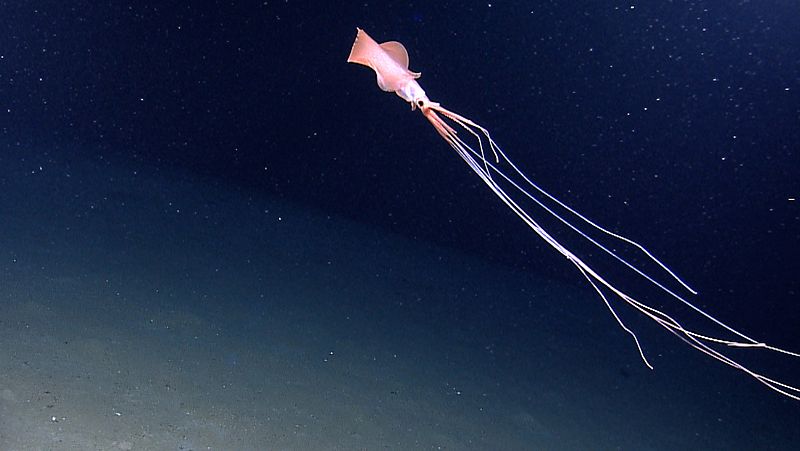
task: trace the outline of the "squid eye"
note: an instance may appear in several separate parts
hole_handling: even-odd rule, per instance
[[[423,100],[419,100],[417,101],[417,105],[419,108],[423,108],[425,103]]]

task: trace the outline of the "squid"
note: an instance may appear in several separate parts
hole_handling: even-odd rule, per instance
[[[620,307],[627,306],[652,321],[693,348],[751,377],[782,395],[800,401],[800,388],[769,377],[734,359],[723,349],[732,348],[756,349],[799,358],[799,353],[766,344],[738,331],[688,300],[689,296],[698,294],[672,270],[643,246],[635,241],[603,227],[560,200],[538,185],[512,162],[492,137],[485,127],[430,100],[418,82],[421,74],[409,70],[409,57],[406,48],[397,41],[378,43],[363,30],[357,27],[357,34],[347,61],[369,67],[376,73],[378,87],[385,92],[393,92],[410,104],[412,110],[418,109],[445,141],[496,196],[537,235],[575,267],[603,302],[617,324],[631,337],[641,359],[648,368],[653,369],[635,332],[626,324],[618,313]],[[546,214],[607,255],[624,269],[639,277],[656,290],[688,307],[688,311],[706,319],[731,338],[724,338],[718,333],[714,335],[685,327],[672,315],[632,295],[564,245],[541,225],[531,206],[538,206],[540,214]],[[639,253],[662,276],[657,276],[624,258],[614,246],[604,244],[598,236]]]

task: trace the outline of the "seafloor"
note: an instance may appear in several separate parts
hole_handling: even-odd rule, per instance
[[[575,284],[548,280],[335,217],[189,175],[145,166],[53,154],[48,161],[25,158],[25,148],[4,157],[0,194],[0,450],[326,450],[385,449],[516,450],[797,449],[799,403],[781,397],[731,369],[689,350],[681,342],[653,327],[641,331],[656,369],[646,369],[631,342],[576,272]]]

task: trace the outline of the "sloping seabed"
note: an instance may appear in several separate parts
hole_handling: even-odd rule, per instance
[[[6,152],[0,183],[0,444],[2,450],[65,449],[302,450],[361,449],[790,449],[800,441],[800,406],[769,391],[744,376],[700,356],[659,331],[644,327],[642,339],[657,370],[647,370],[632,344],[577,273],[573,286],[490,264],[452,250],[441,249],[273,199],[182,174],[102,160],[82,161],[57,154],[44,162]]]

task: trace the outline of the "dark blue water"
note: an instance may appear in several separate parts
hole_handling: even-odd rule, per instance
[[[221,243],[198,217],[209,216],[243,241],[259,240],[248,260],[264,259],[270,236],[259,233],[255,212],[245,221],[224,201],[191,200],[192,221],[170,215],[173,185],[155,183],[141,188],[148,196],[127,198],[133,172],[202,182],[262,211],[261,203],[283,202],[375,231],[396,234],[421,246],[439,246],[500,268],[583,290],[588,300],[594,296],[578,272],[512,215],[436,134],[429,124],[398,97],[379,91],[371,70],[345,62],[358,25],[379,41],[400,40],[409,50],[411,65],[431,99],[486,126],[510,157],[543,187],[597,222],[644,244],[701,292],[696,304],[751,336],[788,349],[800,350],[800,282],[797,252],[800,244],[800,6],[792,2],[659,2],[655,4],[554,2],[346,4],[272,1],[234,5],[224,2],[156,5],[79,2],[5,2],[0,5],[0,99],[0,188],[41,192],[40,179],[19,174],[58,171],[51,182],[61,196],[43,200],[55,208],[70,199],[129,199],[107,219],[116,231],[106,242],[98,232],[98,249],[124,253],[151,246],[166,226],[170,243],[183,242],[191,252]],[[446,308],[408,314],[408,322],[390,322],[394,330],[433,314],[429,330],[458,330],[459,321],[477,321],[490,310],[494,319],[481,326],[489,337],[500,334],[530,306],[524,297],[490,303],[485,297],[460,296],[458,316]],[[715,387],[706,401],[720,411],[736,411],[762,397],[779,418],[795,418],[769,431],[770,443],[752,442],[757,449],[791,449],[780,437],[795,437],[799,403],[787,401],[741,376],[741,386]],[[621,361],[611,365],[619,380],[635,379],[643,368],[634,347],[621,332],[616,343]],[[800,381],[800,360],[753,358],[773,375]],[[249,354],[241,348],[220,350],[219,364],[233,371],[248,366]],[[239,300],[247,330],[260,327],[254,318],[270,314],[269,306]],[[344,288],[359,279],[351,272],[333,278],[314,265],[305,272],[316,283],[330,276]],[[658,355],[685,346],[649,330]],[[514,342],[535,356],[540,337],[515,331]],[[731,371],[708,359],[698,358],[689,371]],[[433,288],[411,284],[402,290],[410,303]],[[339,241],[324,225],[297,230],[297,234],[332,234],[328,242]],[[583,307],[557,306],[565,317],[585,318]],[[5,222],[24,201],[6,196]],[[585,349],[592,344],[555,332],[552,337]],[[514,378],[536,378],[535,365],[528,361]],[[116,190],[101,167],[112,166],[122,187]],[[26,225],[5,227],[7,247]],[[606,311],[597,308],[595,321],[614,329]],[[589,406],[610,405],[611,401],[595,394]],[[731,430],[744,431],[751,423],[741,418]],[[438,300],[463,288],[456,281]],[[304,250],[287,260],[302,266]],[[661,403],[680,395],[659,391]],[[592,384],[576,381],[575,394]],[[71,165],[82,169],[66,182]],[[25,217],[19,224],[35,224],[37,217]],[[742,385],[754,391],[737,398]],[[653,306],[675,306],[657,298]],[[672,410],[661,421],[676,420]]]

